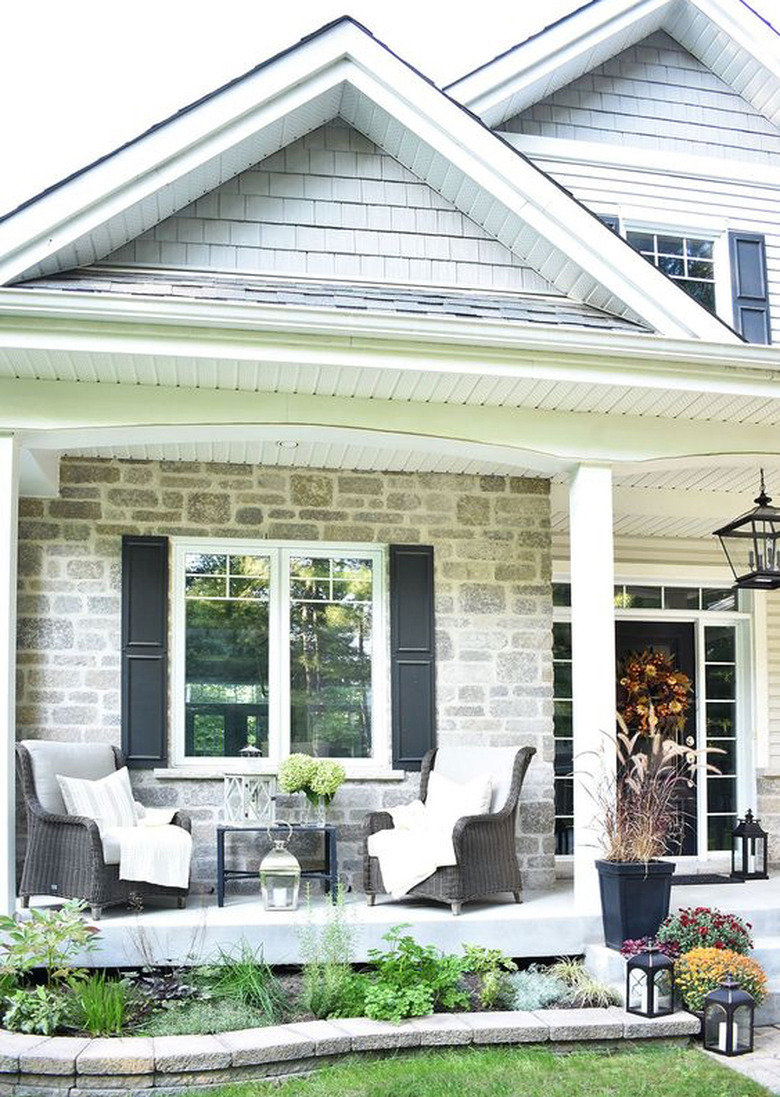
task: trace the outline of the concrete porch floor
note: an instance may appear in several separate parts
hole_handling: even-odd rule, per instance
[[[500,948],[509,956],[527,958],[580,954],[602,941],[600,913],[579,914],[574,908],[571,881],[559,881],[553,889],[543,892],[526,892],[521,905],[502,898],[466,905],[460,916],[454,917],[447,906],[413,900],[393,901],[383,896],[372,909],[360,894],[346,896],[346,917],[354,932],[355,960],[365,960],[368,949],[382,946],[381,937],[394,925],[408,922],[417,941],[434,944],[446,951],[458,951],[465,942]],[[169,906],[149,906],[139,914],[120,907],[106,910],[99,924],[100,938],[97,950],[85,962],[92,966],[183,965],[207,961],[220,948],[230,948],[245,941],[255,948],[262,947],[266,961],[273,964],[294,964],[300,961],[300,932],[308,923],[323,924],[327,906],[319,894],[293,914],[264,912],[259,895],[228,895],[224,908],[218,908],[214,896],[191,896],[184,911]],[[765,881],[732,885],[681,886],[672,888],[672,910],[685,906],[715,906],[738,914],[752,923],[756,944],[756,958],[766,967],[771,983],[780,982],[780,873]],[[31,905],[56,905],[56,899],[39,897]]]

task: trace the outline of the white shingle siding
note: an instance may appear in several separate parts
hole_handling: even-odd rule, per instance
[[[292,274],[438,284],[558,293],[553,286],[418,178],[341,120],[321,127],[194,202],[107,257],[103,262],[114,265]]]
[[[642,221],[662,227],[676,226],[693,233],[711,231],[721,235],[736,229],[765,234],[767,269],[773,344],[780,342],[780,192],[776,187],[761,184],[759,174],[752,183],[687,177],[604,165],[585,165],[534,157],[539,166],[555,178],[589,208],[599,213],[616,213],[631,221]],[[726,299],[721,310],[723,318],[729,325],[733,319],[730,302]],[[724,247],[719,253],[723,261],[728,262]]]
[[[770,163],[780,154],[780,132],[745,100],[665,33],[658,31],[503,124],[500,129],[531,135],[616,143],[662,151],[711,155],[724,159]]]

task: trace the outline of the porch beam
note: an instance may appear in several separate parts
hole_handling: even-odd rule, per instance
[[[17,554],[19,451],[18,441],[13,435],[0,436],[0,759],[0,795],[5,804],[0,813],[0,913],[10,913],[15,909],[16,897],[15,812],[15,725],[16,620]]]
[[[612,472],[608,466],[581,464],[571,477],[569,490],[570,536],[574,796],[574,879],[575,905],[579,911],[592,911],[598,908],[598,879],[594,861],[601,853],[596,793],[600,783],[608,778],[609,741],[604,737],[614,732],[615,684],[614,564],[612,503]]]

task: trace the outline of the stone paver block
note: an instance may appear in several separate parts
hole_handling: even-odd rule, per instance
[[[127,1090],[145,1090],[153,1087],[155,1076],[151,1074],[105,1075],[88,1075],[82,1074],[76,1076],[75,1080],[78,1084],[78,1089],[92,1091],[109,1089],[116,1094],[126,1097]]]
[[[288,1060],[308,1058],[315,1055],[315,1041],[290,1030],[287,1026],[275,1026],[267,1028],[258,1028],[229,1033],[221,1034],[216,1038],[231,1052],[233,1066],[250,1065]]]
[[[87,1075],[135,1075],[154,1074],[154,1052],[152,1039],[143,1037],[94,1038],[78,1056],[76,1062],[77,1073]]]
[[[43,1040],[26,1051],[19,1053],[19,1067],[21,1072],[48,1075],[74,1075],[76,1071],[76,1059],[91,1041],[87,1038],[65,1037],[50,1037]]]
[[[421,1046],[469,1045],[474,1039],[474,1031],[465,1018],[459,1015],[443,1014],[435,1014],[430,1016],[412,1019],[409,1023],[420,1035]]]
[[[227,1067],[231,1064],[231,1052],[213,1035],[196,1035],[194,1036],[166,1036],[153,1038],[153,1049],[156,1072],[167,1073],[207,1072]]]
[[[19,1055],[28,1053],[47,1038],[37,1035],[27,1035],[1,1031],[0,1036],[0,1073],[17,1073],[19,1069]]]
[[[348,1018],[331,1022],[351,1037],[353,1051],[380,1050],[421,1046],[421,1035],[408,1021],[397,1025],[383,1021],[375,1021],[368,1018]]]
[[[688,1036],[694,1036],[698,1035],[700,1027],[699,1019],[691,1014],[683,1011],[679,1011],[671,1016],[655,1018],[646,1018],[623,1012],[623,1036],[628,1039],[637,1039]]]
[[[473,1031],[474,1044],[519,1043],[546,1042],[549,1038],[549,1028],[545,1021],[533,1013],[522,1011],[497,1011],[493,1012],[472,1013],[464,1016]]]
[[[352,1041],[350,1036],[331,1022],[324,1020],[317,1020],[288,1025],[287,1028],[307,1040],[313,1040],[315,1044],[315,1053],[316,1057],[349,1053],[352,1049]]]
[[[535,1016],[549,1026],[549,1038],[553,1041],[577,1041],[618,1039],[623,1036],[624,1011],[616,1007],[600,1009],[553,1009],[536,1011]]]

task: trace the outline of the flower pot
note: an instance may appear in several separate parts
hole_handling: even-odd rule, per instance
[[[635,939],[654,935],[668,914],[670,901],[671,877],[677,867],[672,863],[663,861],[641,862],[612,862],[597,859],[605,943],[608,947],[619,950],[626,939]]]

